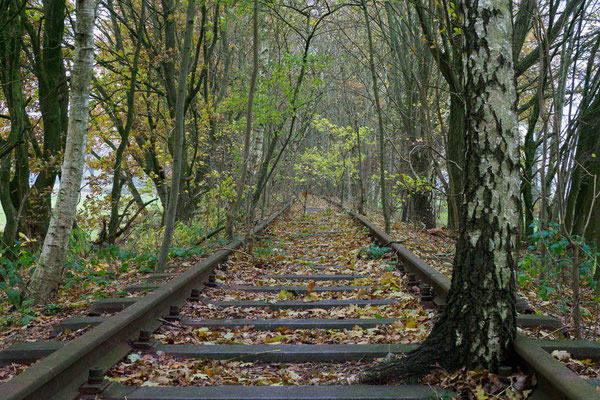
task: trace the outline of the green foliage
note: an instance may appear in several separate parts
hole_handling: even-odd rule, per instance
[[[85,236],[79,237],[71,238],[70,256],[67,260],[66,264],[65,279],[65,288],[68,289],[76,284],[82,284],[87,285],[92,283],[100,287],[107,285],[109,281],[118,277],[120,273],[126,272],[129,266],[129,261],[135,257],[135,253],[122,251],[118,246],[112,245],[96,246],[85,240]],[[87,257],[83,256],[79,253],[82,249],[86,251]]]
[[[547,229],[542,229],[540,220],[531,225],[537,230],[529,237],[532,244],[529,248],[529,252],[522,256],[517,274],[518,284],[523,287],[531,284],[535,285],[537,293],[542,300],[547,300],[550,296],[562,300],[561,287],[566,284],[564,277],[569,274],[573,264],[573,250],[568,239],[563,235],[560,224],[550,222]],[[579,271],[581,279],[581,284],[597,288],[598,282],[593,279],[597,266],[597,261],[600,254],[589,246],[582,237],[572,236],[572,240],[580,243],[579,266]],[[547,256],[540,255],[537,251],[540,242],[544,243],[547,250]]]
[[[26,236],[21,234],[21,240],[15,242],[14,246],[4,250],[4,254],[0,251],[0,290],[5,293],[8,303],[15,307],[21,306],[21,291],[24,285],[23,274],[35,265],[36,255],[30,250],[28,245],[32,242]]]
[[[304,182],[310,180],[313,184],[322,185],[328,182],[337,184],[344,176],[344,174],[349,174],[351,178],[356,178],[358,174],[357,165],[349,160],[352,150],[356,144],[356,137],[357,133],[350,127],[342,127],[334,124],[319,115],[313,115],[312,127],[323,134],[323,142],[328,145],[308,148],[300,156],[299,162],[294,166],[295,174],[295,180],[298,182]],[[363,143],[367,142],[366,137],[370,131],[367,127],[360,127],[358,133],[361,137]]]
[[[267,259],[271,256],[276,255],[285,255],[285,245],[276,240],[271,236],[262,239],[254,248],[254,253],[258,258],[263,259]]]
[[[61,305],[55,304],[49,304],[43,307],[42,313],[46,316],[51,316],[61,312],[65,310],[65,309],[66,308]]]
[[[33,306],[34,300],[30,299],[32,300],[27,300],[22,303],[18,310],[18,314],[20,315],[20,319],[18,320],[19,324],[23,325],[27,325],[28,324],[35,318]]]
[[[85,231],[78,229],[73,229],[69,242],[68,253],[68,257],[72,258],[77,257],[85,257],[92,249],[91,239],[90,234]]]
[[[169,254],[171,258],[176,258],[174,257],[183,258],[198,256],[204,252],[198,247],[187,248],[173,247],[170,252]]]
[[[369,244],[371,245],[361,248],[359,252],[359,256],[364,255],[368,258],[371,259],[378,259],[383,257],[384,255],[392,250],[390,247],[380,247],[374,243]]]
[[[134,263],[138,266],[138,271],[142,273],[152,273],[156,265],[157,253],[153,252],[147,252],[139,255],[134,259]]]
[[[66,262],[65,283],[65,290],[77,284],[86,287],[90,285],[98,286],[95,296],[101,298],[104,294],[102,288],[107,286],[121,274],[126,272],[153,273],[156,265],[157,257],[157,247],[151,247],[155,239],[150,239],[150,233],[157,235],[151,224],[145,226],[146,232],[138,238],[138,250],[130,249],[125,249],[115,245],[93,245],[89,236],[81,232],[75,232],[71,239],[69,250],[69,257]],[[195,245],[195,241],[206,233],[195,220],[190,226],[179,222],[175,229],[173,245],[170,252],[170,258],[182,257],[181,258],[197,256],[203,253],[203,249]]]
[[[392,175],[388,178],[396,182],[395,187],[396,190],[400,189],[404,189],[408,194],[406,195],[410,198],[411,194],[422,193],[427,193],[432,190],[432,186],[425,176],[422,176],[414,178],[403,173]]]

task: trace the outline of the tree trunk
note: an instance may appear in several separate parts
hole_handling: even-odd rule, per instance
[[[11,156],[7,156],[0,161],[0,203],[2,206],[6,220],[2,237],[0,240],[0,249],[13,246],[17,236],[18,228],[18,221],[17,216],[18,212],[14,205],[10,195],[10,186]]]
[[[466,107],[465,142],[466,155],[465,196],[460,234],[454,264],[452,283],[445,310],[423,345],[402,360],[381,364],[363,372],[359,377],[360,382],[380,382],[424,375],[436,361],[451,372],[464,366],[470,368],[480,367],[495,370],[506,360],[516,333],[515,286],[515,270],[517,259],[519,200],[519,136],[516,114],[516,95],[512,55],[505,50],[511,47],[512,28],[509,1],[490,2],[466,0],[461,5],[465,23],[463,30],[465,45],[463,56],[466,75],[464,94]]]
[[[93,32],[96,7],[96,0],[77,0],[77,17],[75,41],[75,54],[71,80],[70,103],[70,110],[65,153],[61,173],[61,180],[56,205],[53,211],[50,223],[37,266],[26,289],[26,297],[34,299],[36,303],[41,304],[47,303],[56,293],[61,282],[70,236],[75,219],[84,165],[88,124],[89,102],[89,90],[93,67],[94,41]]]
[[[18,230],[18,215],[22,200],[29,188],[28,180],[29,170],[27,157],[20,163],[17,153],[22,154],[27,145],[24,138],[27,116],[25,109],[21,71],[21,63],[24,28],[23,16],[26,9],[15,1],[7,1],[0,5],[0,80],[5,103],[8,109],[10,124],[10,132],[5,141],[0,135],[0,202],[6,218],[6,224],[0,242],[0,249],[14,245]],[[11,183],[12,152],[15,152],[15,173]]]
[[[64,0],[43,0],[44,23],[43,34],[39,34],[32,24],[28,25],[29,36],[34,43],[35,55],[34,71],[38,81],[39,103],[43,124],[43,166],[32,187],[31,192],[27,199],[23,216],[25,228],[31,237],[42,239],[46,234],[51,216],[51,199],[52,193],[60,167],[61,152],[65,147],[68,102],[66,73],[63,62],[63,45],[65,14],[66,7]],[[43,45],[37,48],[41,36]]]
[[[356,121],[354,128],[356,131],[356,141],[358,161],[358,180],[359,188],[358,211],[360,214],[364,214],[365,194],[364,184],[364,180],[361,149],[360,130]]]
[[[124,162],[124,154],[129,144],[129,136],[132,129],[135,115],[135,107],[134,102],[135,98],[140,54],[145,17],[145,1],[142,1],[140,15],[136,34],[137,41],[132,64],[129,86],[127,93],[127,108],[125,125],[118,119],[118,115],[114,112],[116,125],[120,135],[121,139],[120,143],[115,153],[115,161],[113,171],[113,183],[111,191],[111,208],[108,229],[108,234],[107,241],[111,244],[115,243],[116,238],[119,227],[120,216],[119,216],[121,193],[125,180],[121,176],[122,167]],[[116,18],[112,1],[108,1],[111,12],[111,19],[114,30],[120,37],[121,33]],[[121,41],[117,41],[117,50],[126,53]]]
[[[568,199],[566,214],[567,227],[571,227],[571,234],[580,235],[584,234],[589,245],[600,244],[600,202],[598,198],[600,189],[600,91],[598,91],[594,99],[588,103],[588,107],[581,112],[580,123],[578,129],[578,140],[575,166],[573,172],[573,179]]]
[[[185,115],[186,84],[190,59],[193,36],[193,30],[195,14],[195,0],[189,0],[188,7],[186,13],[186,22],[184,42],[182,51],[180,68],[179,72],[175,110],[175,121],[173,155],[173,168],[165,221],[165,230],[161,247],[156,266],[157,271],[164,271],[167,262],[170,246],[172,241],[179,195],[179,190],[183,164],[184,127]]]
[[[233,239],[234,231],[234,226],[241,204],[247,174],[252,124],[252,115],[253,100],[255,91],[258,72],[258,55],[259,49],[258,26],[258,0],[254,0],[253,7],[253,66],[249,88],[248,101],[246,113],[246,122],[244,142],[243,156],[240,175],[237,185],[235,202],[231,208],[226,225],[226,233],[229,239]]]
[[[465,105],[461,95],[458,93],[450,92],[450,108],[447,145],[446,153],[447,155],[447,166],[449,178],[450,192],[448,199],[448,227],[451,229],[459,229],[460,226],[462,206],[464,198],[463,193],[463,169],[465,166],[463,144],[464,146],[464,131]]]
[[[375,68],[373,42],[366,0],[362,0],[362,4],[367,32],[369,52],[369,64],[372,76],[373,94],[377,113],[378,121],[379,151],[379,166],[381,193],[381,203],[384,220],[384,226],[385,232],[389,234],[390,230],[390,216],[387,197],[387,192],[385,174],[385,141],[384,130],[381,106],[380,105],[377,74]]]
[[[537,145],[534,136],[534,131],[539,115],[539,101],[535,101],[532,112],[529,118],[528,127],[524,142],[523,151],[524,155],[523,160],[523,175],[521,185],[524,213],[524,234],[527,239],[534,233],[532,224],[534,223],[534,209],[533,190],[535,173],[534,170]]]

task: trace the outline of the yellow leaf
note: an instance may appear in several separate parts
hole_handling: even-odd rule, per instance
[[[281,335],[278,335],[274,337],[268,337],[264,339],[264,343],[267,344],[276,343],[280,342],[285,338]]]
[[[418,328],[418,323],[415,321],[411,321],[407,322],[405,326],[407,327],[405,328]]]
[[[485,400],[489,398],[485,393],[484,389],[480,386],[479,385],[476,389],[476,396],[477,400]]]

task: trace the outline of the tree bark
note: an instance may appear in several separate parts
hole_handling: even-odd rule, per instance
[[[576,163],[572,173],[572,182],[567,202],[566,217],[567,228],[575,235],[583,235],[591,246],[600,244],[600,200],[598,202],[600,179],[600,89],[591,102],[588,99],[588,106],[582,110],[578,130],[577,152],[575,156]]]
[[[96,0],[77,0],[77,19],[75,39],[75,52],[74,63],[71,77],[70,108],[65,155],[61,170],[61,180],[56,205],[53,211],[50,223],[37,266],[27,287],[25,297],[34,299],[36,303],[41,304],[47,303],[56,293],[61,282],[70,236],[75,219],[80,190],[84,164],[88,123],[90,82],[93,70],[94,41],[93,32],[96,9]]]
[[[119,230],[119,224],[120,218],[119,213],[122,188],[125,180],[121,176],[122,167],[124,162],[124,154],[129,144],[129,136],[132,129],[135,116],[135,99],[141,47],[145,16],[145,1],[141,2],[140,21],[139,21],[136,34],[137,40],[131,70],[129,86],[126,97],[126,103],[127,107],[125,120],[125,124],[122,123],[117,113],[112,113],[114,121],[120,136],[121,140],[115,154],[115,161],[113,171],[113,182],[111,190],[111,208],[108,226],[108,235],[107,240],[109,244],[114,244]],[[120,29],[116,19],[113,3],[110,1],[106,4],[110,7],[111,17],[114,32],[120,36]],[[117,41],[117,50],[125,54],[125,49],[121,41]]]
[[[512,54],[505,50],[511,48],[512,27],[509,1],[495,0],[465,0],[460,7],[465,23],[463,29],[465,45],[463,55],[465,70],[464,96],[466,105],[465,156],[465,198],[460,235],[456,253],[452,283],[445,310],[423,345],[402,360],[381,364],[363,372],[357,379],[361,382],[377,382],[402,379],[424,375],[437,362],[450,371],[465,366],[469,368],[481,367],[495,370],[506,360],[516,333],[515,286],[515,269],[517,261],[519,202],[519,137],[516,114],[516,95]]]
[[[34,51],[34,72],[38,81],[39,103],[43,124],[43,166],[35,181],[25,204],[23,219],[20,223],[32,238],[44,238],[48,229],[52,211],[51,202],[52,193],[60,167],[61,153],[65,148],[65,143],[68,127],[67,117],[68,111],[67,79],[63,61],[63,46],[66,5],[65,0],[43,0],[44,27],[42,35],[31,22],[26,25]]]
[[[26,153],[27,142],[23,139],[27,122],[21,72],[21,63],[24,29],[24,17],[25,9],[18,1],[4,1],[0,6],[0,80],[5,103],[8,109],[10,124],[10,132],[5,141],[0,135],[0,202],[6,218],[6,223],[0,241],[0,249],[14,245],[18,230],[18,216],[22,201],[27,194],[29,187],[28,181],[29,173],[27,156],[20,158],[19,154]],[[15,174],[11,180],[14,151]]]
[[[369,52],[369,66],[371,71],[374,99],[377,113],[378,121],[379,153],[379,167],[381,192],[381,203],[384,220],[384,228],[386,233],[390,234],[390,216],[387,196],[387,192],[385,174],[385,139],[383,121],[378,88],[378,80],[374,62],[374,57],[373,42],[366,0],[362,0],[362,4],[367,32]]]
[[[244,190],[248,167],[248,163],[250,148],[250,142],[252,126],[252,109],[258,71],[258,54],[259,50],[258,25],[258,0],[254,0],[253,7],[253,66],[249,88],[248,101],[246,113],[246,122],[244,142],[243,156],[240,175],[237,185],[235,202],[231,208],[226,225],[226,233],[229,239],[233,239],[234,231],[234,225],[241,205],[243,192]]]
[[[354,127],[356,131],[356,141],[358,161],[358,174],[359,192],[359,196],[358,211],[360,214],[364,214],[365,195],[364,182],[363,164],[361,148],[360,129],[357,122],[356,122]]]
[[[534,169],[536,161],[536,153],[538,146],[534,136],[534,132],[539,116],[539,101],[536,100],[529,118],[527,132],[525,136],[523,150],[523,174],[521,186],[524,214],[524,228],[523,232],[526,238],[530,237],[534,231],[532,224],[534,223],[534,207],[533,190],[535,174]],[[538,94],[534,95],[537,99]]]
[[[170,189],[165,221],[165,230],[161,247],[156,266],[156,271],[164,271],[168,257],[169,251],[173,236],[177,208],[179,196],[179,190],[183,165],[184,128],[185,116],[186,84],[188,73],[188,69],[191,57],[191,51],[193,36],[193,30],[195,15],[195,0],[189,0],[188,7],[186,13],[186,23],[184,40],[177,86],[177,93],[175,109],[175,120],[173,154],[173,169]]]
[[[448,198],[448,227],[451,229],[460,229],[462,206],[464,200],[463,185],[463,177],[465,165],[463,144],[465,139],[464,127],[465,113],[465,105],[462,96],[456,92],[450,92],[450,108],[446,155],[447,153],[447,165],[449,180],[450,192]]]

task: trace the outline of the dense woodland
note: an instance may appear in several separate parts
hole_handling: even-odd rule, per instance
[[[311,1],[189,0],[185,3],[171,0],[32,1],[0,0],[0,254],[3,298],[26,316],[32,301],[47,305],[65,281],[94,279],[102,275],[102,254],[132,254],[145,268],[162,270],[170,256],[192,254],[203,239],[218,234],[225,238],[244,234],[273,209],[295,196],[302,202],[307,192],[334,198],[361,213],[382,213],[387,231],[394,221],[410,222],[419,231],[443,226],[456,231],[469,222],[462,205],[477,196],[475,167],[466,161],[467,131],[477,128],[475,106],[468,96],[486,82],[476,80],[462,57],[480,46],[466,38],[469,2],[459,4],[445,0],[315,0]],[[596,0],[518,0],[507,4],[514,32],[506,31],[498,71],[510,63],[516,86],[516,128],[512,147],[518,160],[500,170],[518,177],[518,228],[514,240],[522,251],[520,261],[513,260],[518,285],[531,285],[540,297],[556,296],[574,320],[577,338],[583,334],[580,323],[598,310],[597,247],[600,234],[600,6]],[[51,224],[54,203],[57,221],[68,195],[56,194],[77,158],[66,137],[77,109],[88,130],[80,138],[85,148],[79,156],[82,179],[71,196],[73,219]],[[509,97],[489,99],[509,111],[513,106]],[[92,73],[86,94],[85,74],[76,68],[88,65]],[[62,232],[67,242],[41,245]],[[87,29],[78,13],[88,7]],[[62,245],[66,253],[60,259],[52,259]]]

